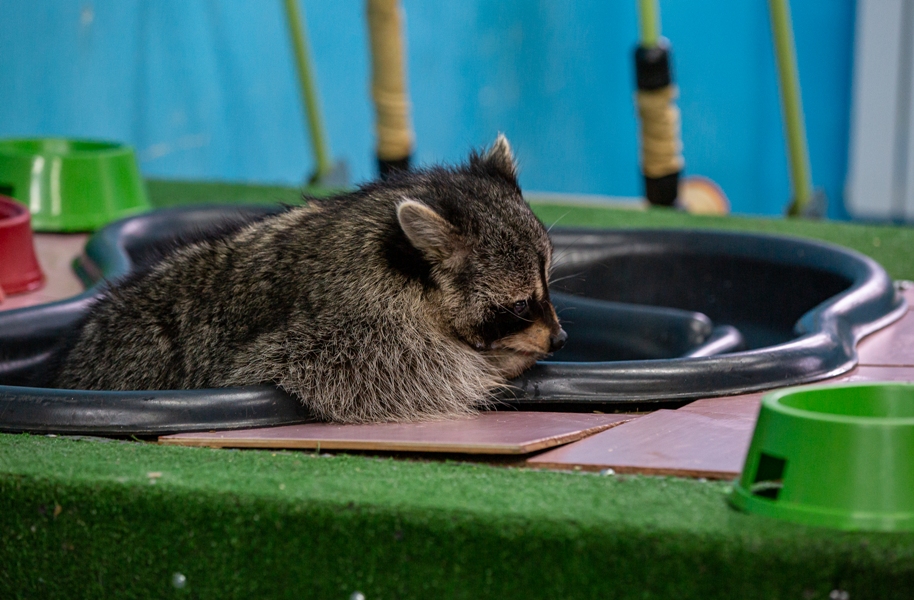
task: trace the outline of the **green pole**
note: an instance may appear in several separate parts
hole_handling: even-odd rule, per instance
[[[811,198],[810,167],[803,113],[802,109],[793,35],[789,5],[787,0],[769,0],[769,4],[777,63],[785,131],[794,197],[788,211],[788,215],[794,216],[802,213]]]
[[[657,0],[638,0],[641,37],[640,43],[643,48],[652,48],[657,47],[660,34]]]
[[[292,40],[304,108],[307,119],[312,148],[317,165],[316,173],[312,178],[312,182],[317,181],[328,173],[331,168],[327,141],[318,103],[316,89],[313,78],[303,17],[299,5],[299,0],[284,0],[287,22]]]

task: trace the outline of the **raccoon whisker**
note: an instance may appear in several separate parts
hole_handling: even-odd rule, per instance
[[[555,268],[556,266],[561,260],[567,254],[573,250],[570,246],[563,251],[557,254],[553,255],[552,260],[550,266],[550,270]],[[572,239],[568,245],[572,246],[582,239],[586,234],[582,234]]]
[[[502,410],[511,410],[517,412],[521,409],[516,405],[510,404],[504,396],[507,393],[512,389],[518,389],[517,387],[507,384],[502,384],[496,392],[492,394],[489,404],[487,406],[488,409],[497,411]]]
[[[518,392],[522,393],[522,389],[519,386],[512,384],[509,380],[498,387],[505,392],[510,391]],[[510,404],[507,406],[511,406]]]
[[[571,249],[565,249],[560,252],[553,255],[549,270],[549,275],[559,266],[564,259],[571,251]]]
[[[555,279],[550,279],[549,284],[550,286],[558,282],[577,277],[584,275],[584,271],[576,273],[571,274]]]
[[[567,212],[563,214],[554,221],[547,229],[547,233],[551,232],[552,228],[562,219],[570,213],[572,211],[565,211]]]

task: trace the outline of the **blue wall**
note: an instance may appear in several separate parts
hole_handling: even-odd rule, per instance
[[[0,107],[0,136],[55,135],[113,138],[127,141],[139,148],[142,170],[149,176],[300,183],[312,167],[280,0],[29,0],[0,0],[0,79],[4,82]],[[529,189],[635,196],[640,193],[631,52],[638,32],[634,0],[502,0],[405,0],[412,98],[420,161],[459,160],[471,146],[486,144],[501,130],[509,136],[522,163],[522,184]],[[663,32],[673,41],[688,173],[708,175],[722,185],[737,213],[781,214],[790,194],[766,1],[662,0]],[[828,193],[831,216],[843,216],[842,195],[846,169],[855,0],[807,0],[792,3],[814,182]],[[333,155],[347,161],[356,182],[373,176],[373,120],[368,98],[368,57],[362,0],[304,0],[304,5]]]

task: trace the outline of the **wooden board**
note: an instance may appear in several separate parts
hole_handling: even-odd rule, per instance
[[[610,469],[618,473],[639,473],[723,479],[734,479],[741,471],[754,428],[754,419],[726,415],[667,410],[659,410],[623,426],[614,428],[570,445],[543,453],[527,460],[528,466],[548,468],[576,468],[596,471]]]
[[[544,468],[594,470],[612,469],[617,472],[729,479],[737,477],[741,471],[756,422],[763,393],[700,400],[674,411],[662,410],[572,444],[540,454],[527,460],[529,466]],[[914,368],[861,366],[839,377],[817,384],[885,381],[914,382]]]
[[[696,401],[679,409],[677,412],[690,412],[708,415],[723,415],[751,420],[753,424],[757,418],[762,398],[766,393],[759,393],[740,396],[704,399]]]
[[[875,366],[903,366],[914,367],[914,310],[910,306],[914,305],[914,298],[909,298],[909,310],[899,321],[861,340],[857,347],[860,365]]]
[[[81,293],[84,289],[82,284],[71,268],[71,263],[82,251],[88,238],[88,234],[36,234],[34,236],[34,245],[38,261],[46,278],[45,285],[36,291],[8,296],[0,304],[0,311],[9,310],[46,303],[67,298]]]
[[[505,412],[484,412],[471,418],[419,423],[393,423],[349,425],[317,423],[244,430],[175,434],[158,438],[161,444],[216,447],[404,451],[443,453],[490,454],[523,454],[571,442],[635,418],[635,415],[611,414],[529,412]]]
[[[872,366],[859,366],[851,371],[837,378],[823,382],[821,384],[834,383],[892,382],[914,383],[914,367]]]
[[[757,393],[739,396],[702,399],[680,408],[679,411],[692,412],[709,415],[713,414],[726,415],[756,420],[762,399],[768,392]],[[822,385],[838,383],[857,383],[887,381],[906,382],[914,382],[914,368],[904,367],[860,366],[839,377],[808,385]]]

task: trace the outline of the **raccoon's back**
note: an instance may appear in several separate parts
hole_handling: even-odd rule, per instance
[[[229,377],[234,359],[261,336],[283,327],[295,301],[294,296],[275,284],[276,269],[281,269],[274,257],[259,255],[248,248],[221,239],[183,249],[109,289],[92,308],[63,355],[53,383],[62,388],[127,390],[144,389],[188,389],[219,386]]]

